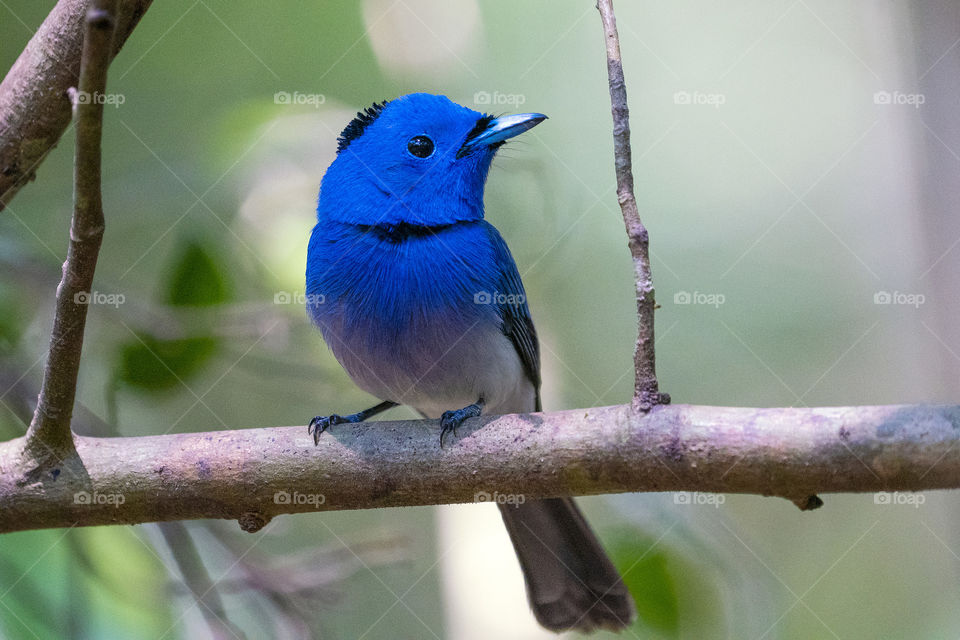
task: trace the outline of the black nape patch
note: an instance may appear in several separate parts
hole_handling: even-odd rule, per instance
[[[357,113],[356,117],[344,128],[337,140],[337,153],[339,153],[348,147],[351,142],[361,136],[366,127],[373,123],[389,102],[385,100],[379,103],[374,103],[369,107]]]

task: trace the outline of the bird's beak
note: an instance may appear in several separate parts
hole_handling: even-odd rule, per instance
[[[547,119],[546,115],[538,113],[525,113],[521,114],[509,115],[487,120],[485,128],[478,128],[471,132],[457,153],[457,158],[461,158],[469,154],[478,148],[485,146],[499,145],[508,139],[518,135]]]

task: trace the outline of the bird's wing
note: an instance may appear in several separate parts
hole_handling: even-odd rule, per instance
[[[514,260],[505,242],[499,233],[492,225],[486,224],[498,269],[498,278],[496,282],[498,298],[497,306],[501,317],[501,330],[512,342],[522,362],[525,372],[536,389],[536,412],[541,410],[539,389],[541,384],[539,343],[526,300],[524,288]]]

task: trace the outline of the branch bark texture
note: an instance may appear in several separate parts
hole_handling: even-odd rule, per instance
[[[629,111],[615,16],[611,0],[598,0],[597,7],[601,16],[605,38],[609,89],[612,109],[615,167],[618,200],[625,223],[629,247],[633,261],[638,322],[638,337],[634,354],[635,380],[634,407],[643,412],[662,402],[669,402],[669,397],[659,392],[655,366],[654,333],[654,312],[656,305],[649,258],[648,233],[640,218],[634,192],[630,140]]]
[[[63,266],[62,279],[58,287],[54,321],[49,351],[36,410],[27,433],[28,451],[36,459],[45,459],[50,454],[60,457],[74,450],[70,422],[73,408],[89,300],[84,298],[91,290],[104,228],[104,219],[101,194],[101,150],[103,103],[100,98],[105,95],[107,71],[112,54],[117,0],[96,0],[86,15],[79,88],[71,90],[77,133],[74,164],[74,204],[67,258]]]
[[[245,530],[255,531],[280,513],[487,501],[513,494],[527,500],[547,497],[645,491],[687,491],[744,493],[783,497],[802,505],[816,493],[896,491],[960,488],[960,406],[885,406],[767,409],[661,405],[644,414],[622,405],[551,413],[483,417],[467,421],[442,450],[437,444],[437,421],[380,422],[338,425],[323,435],[317,448],[302,426],[126,438],[76,437],[77,453],[56,469],[37,475],[23,462],[21,439],[0,444],[0,532],[51,527],[136,523],[199,518],[237,519]]]
[[[4,209],[21,187],[33,179],[37,168],[49,152],[57,143],[71,121],[71,105],[67,90],[78,85],[86,12],[94,4],[94,0],[60,0],[40,27],[0,84],[0,212]],[[116,15],[116,36],[113,41],[110,57],[115,56],[153,0],[120,0]]]

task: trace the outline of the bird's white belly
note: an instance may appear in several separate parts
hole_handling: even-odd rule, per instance
[[[378,332],[371,327],[364,331],[365,335],[337,336],[337,328],[328,326],[324,331],[325,337],[340,362],[356,384],[376,397],[411,406],[430,418],[438,418],[444,411],[462,408],[483,399],[483,414],[498,414],[533,411],[535,407],[535,390],[525,373],[519,356],[510,340],[493,323],[480,321],[457,330],[440,322],[434,327],[444,326],[442,330],[412,330],[398,340],[379,340]]]

